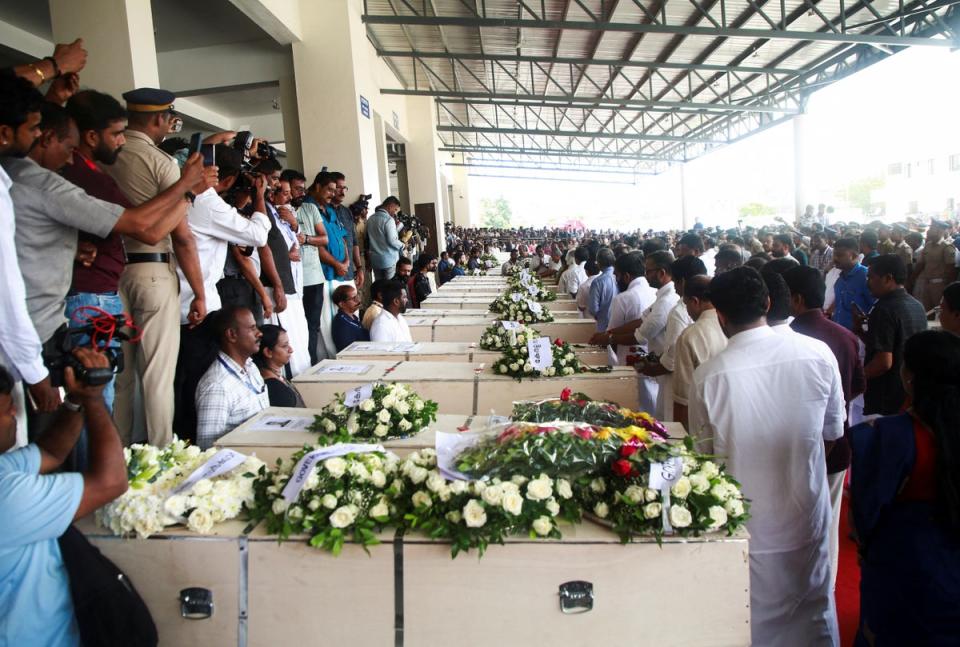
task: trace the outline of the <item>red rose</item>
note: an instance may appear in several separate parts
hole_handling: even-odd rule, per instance
[[[564,388],[560,395],[560,399],[565,402],[569,400],[572,393],[572,388]]]
[[[637,446],[632,444],[626,444],[621,447],[619,452],[621,457],[626,458],[634,454],[637,450]]]
[[[554,340],[554,344],[559,347],[562,347],[564,344],[563,340],[558,338]]]
[[[629,460],[623,459],[618,459],[612,465],[612,472],[617,476],[624,477],[630,474],[632,470],[632,466]]]

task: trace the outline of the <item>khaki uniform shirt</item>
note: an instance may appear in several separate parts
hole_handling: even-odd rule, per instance
[[[178,181],[180,177],[180,171],[175,159],[158,148],[146,134],[133,130],[126,130],[126,142],[119,154],[117,161],[112,165],[105,165],[104,169],[117,183],[123,192],[133,204],[138,206],[160,194]],[[169,253],[173,250],[169,236],[156,245],[151,246],[124,235],[125,250],[129,253]]]
[[[948,268],[954,268],[956,261],[956,249],[950,240],[945,238],[937,242],[929,242],[924,245],[922,255],[925,264],[921,277],[930,282],[943,282]]]
[[[891,240],[887,239],[888,240],[881,241],[878,246],[878,252],[882,255],[890,254],[895,253],[896,245]]]
[[[893,252],[902,260],[908,269],[913,263],[913,249],[904,241],[902,241],[896,245]]]

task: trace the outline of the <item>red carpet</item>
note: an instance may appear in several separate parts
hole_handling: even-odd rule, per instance
[[[847,647],[852,646],[856,634],[859,618],[859,596],[860,574],[857,558],[856,544],[849,538],[850,528],[848,521],[848,496],[844,494],[839,533],[839,558],[838,573],[835,591],[835,596],[842,646]]]

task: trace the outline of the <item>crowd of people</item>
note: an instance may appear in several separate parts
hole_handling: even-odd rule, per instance
[[[822,213],[768,229],[620,233],[571,229],[472,229],[447,225],[440,259],[424,252],[424,232],[414,230],[397,197],[386,197],[368,217],[371,195],[348,204],[347,177],[324,169],[311,178],[280,163],[271,147],[248,132],[215,133],[196,144],[176,136],[183,126],[170,91],[133,88],[121,98],[79,86],[87,54],[79,40],[36,62],[0,71],[0,252],[7,286],[0,304],[0,513],[7,522],[0,531],[0,640],[10,644],[79,644],[70,593],[57,541],[72,522],[121,494],[127,486],[122,447],[136,441],[134,420],[142,418],[147,443],[164,447],[175,434],[205,447],[268,406],[305,406],[291,378],[356,341],[411,342],[404,310],[423,306],[439,285],[457,276],[499,267],[505,273],[520,265],[557,284],[597,326],[590,343],[607,349],[610,363],[635,367],[640,406],[663,420],[682,421],[702,448],[721,456],[753,502],[750,545],[752,630],[756,645],[838,644],[833,599],[841,501],[850,465],[853,516],[863,561],[862,644],[931,644],[960,633],[960,483],[957,476],[960,303],[954,224],[934,219],[924,231],[909,225],[830,223]],[[938,313],[940,330],[926,330]]]

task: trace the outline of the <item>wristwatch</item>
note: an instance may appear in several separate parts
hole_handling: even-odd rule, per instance
[[[80,413],[84,411],[82,404],[77,404],[70,400],[70,396],[69,395],[62,400],[62,406],[69,411],[76,413]]]

